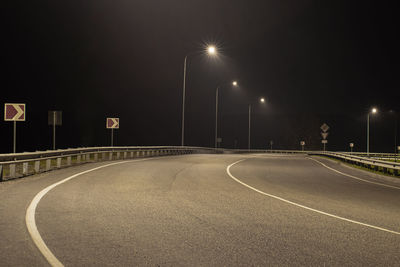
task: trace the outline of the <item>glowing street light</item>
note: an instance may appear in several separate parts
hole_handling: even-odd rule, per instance
[[[217,51],[216,52],[216,47],[212,45],[210,47],[209,45],[207,49],[208,53],[208,54],[213,55],[215,55]]]
[[[248,150],[250,150],[251,146],[251,104],[249,104],[248,107]],[[259,100],[260,103],[265,104],[265,98],[263,97],[262,96]]]
[[[218,106],[219,90],[220,86],[219,85],[216,89],[216,104],[215,125],[215,148],[217,148],[218,144],[218,112]],[[237,87],[238,85],[237,81],[233,81],[232,84],[232,86]]]
[[[375,108],[372,108],[370,112],[368,112],[367,119],[367,155],[369,155],[369,142],[370,144],[369,137],[369,128],[370,114],[376,114],[378,112],[377,108],[373,107]]]
[[[189,54],[187,54],[184,59],[184,64],[183,83],[182,103],[182,117],[181,136],[181,146],[184,146],[184,136],[185,116],[185,103],[186,83],[186,72],[187,62],[187,58]],[[207,47],[207,51],[208,55],[212,55],[212,56],[216,55],[217,51],[215,46],[211,45]]]

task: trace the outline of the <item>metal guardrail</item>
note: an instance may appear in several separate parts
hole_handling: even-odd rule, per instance
[[[147,147],[106,147],[84,148],[45,151],[29,152],[10,154],[4,154],[0,155],[0,181],[17,178],[61,168],[67,167],[84,163],[95,162],[110,160],[118,160],[157,156],[178,155],[198,153],[209,153],[216,150],[207,148],[185,147],[161,146],[151,146]]]
[[[365,157],[366,153],[327,152],[319,151],[277,150],[261,150],[209,148],[199,147],[165,146],[158,146],[136,147],[103,147],[81,148],[18,153],[12,154],[0,154],[0,182],[2,181],[62,168],[89,162],[96,162],[110,160],[118,160],[157,156],[178,155],[198,153],[226,154],[259,153],[297,154],[320,155],[342,160],[346,162],[384,173],[400,176],[400,163],[392,162],[385,160],[374,158],[378,157],[386,159],[396,154],[369,153],[369,157]]]
[[[374,157],[367,157],[359,156],[367,153],[359,153],[358,155],[354,155],[354,153],[348,154],[350,153],[328,152],[313,152],[309,155],[321,155],[342,160],[345,162],[353,164],[362,167],[379,172],[382,172],[386,174],[391,174],[395,176],[400,176],[400,162],[393,161],[393,162],[386,160],[378,159]],[[371,153],[368,155],[371,156]],[[388,154],[391,155],[393,154]]]
[[[345,154],[350,155],[365,157],[374,158],[398,158],[399,156],[399,154],[393,153],[376,153],[372,152],[368,153],[364,152],[340,152],[338,151],[337,153]]]

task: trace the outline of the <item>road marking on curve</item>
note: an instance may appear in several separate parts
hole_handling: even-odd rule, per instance
[[[84,171],[68,177],[43,189],[34,197],[29,206],[27,210],[25,219],[27,228],[30,234],[33,241],[42,254],[46,259],[50,265],[56,267],[60,267],[64,266],[55,256],[47,246],[41,236],[37,228],[35,218],[35,214],[37,206],[42,198],[50,191],[59,185],[84,174],[100,169],[111,166],[121,164],[135,162],[144,161],[158,158],[146,158],[144,159],[140,159],[125,161],[116,162],[104,165]]]
[[[243,182],[237,178],[230,172],[230,168],[235,165],[248,159],[247,157],[246,159],[242,159],[233,163],[228,166],[227,165],[226,171],[229,176],[235,181],[244,186],[256,192],[261,194],[281,201],[301,208],[317,213],[348,222],[360,225],[378,230],[393,234],[400,235],[400,232],[395,231],[376,226],[346,218],[332,214],[319,210],[303,205],[296,203],[278,196],[267,193],[262,191]]]
[[[332,168],[317,160],[313,158],[308,157],[308,159],[312,160],[320,164],[326,168],[342,175],[358,180],[368,183],[374,184],[386,187],[395,189],[400,190],[400,187],[398,187],[381,183],[371,181],[364,179],[348,174],[342,172]]]

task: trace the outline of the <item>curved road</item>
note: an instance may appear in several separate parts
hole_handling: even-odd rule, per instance
[[[0,266],[45,266],[49,263],[36,246],[27,228],[33,226],[31,221],[26,222],[26,214],[30,212],[39,192],[52,185],[56,186],[39,198],[32,213],[36,219],[34,223],[43,241],[57,261],[66,266],[131,266],[135,265],[186,266],[256,265],[353,266],[400,266],[400,182],[380,178],[368,173],[347,167],[326,159],[314,157],[263,154],[259,155],[195,155],[153,158],[134,161],[93,163],[60,170],[0,184]],[[92,170],[110,163],[114,165]]]

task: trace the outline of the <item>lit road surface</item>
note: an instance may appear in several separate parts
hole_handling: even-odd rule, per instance
[[[38,200],[34,211],[35,223],[40,237],[55,259],[65,266],[133,266],[137,265],[186,266],[275,265],[338,266],[400,266],[400,184],[376,179],[364,172],[346,167],[332,161],[316,157],[273,155],[189,155],[183,156],[152,158],[147,160],[125,162],[83,173],[94,168],[116,162],[106,162],[77,166],[0,184],[0,266],[45,266],[49,263],[36,246],[27,227],[26,216],[35,198],[40,191],[65,179],[71,179],[57,185],[46,193]]]

